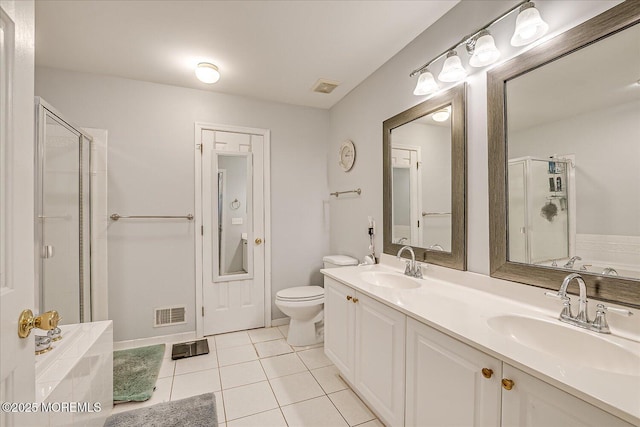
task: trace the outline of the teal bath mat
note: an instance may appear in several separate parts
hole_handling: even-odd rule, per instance
[[[113,358],[113,378],[114,402],[144,401],[149,399],[154,391],[155,385],[163,359],[165,348],[165,344],[158,344],[158,345],[115,351]]]

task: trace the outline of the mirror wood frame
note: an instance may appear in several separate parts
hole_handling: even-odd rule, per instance
[[[395,256],[403,245],[392,243],[392,176],[391,155],[392,141],[391,134],[393,129],[413,121],[446,106],[451,104],[451,211],[452,215],[451,224],[451,252],[445,252],[412,246],[417,260],[460,270],[466,270],[467,212],[466,187],[467,175],[466,152],[466,83],[461,83],[415,106],[388,119],[383,122],[383,212],[384,216],[383,233],[383,253]],[[409,257],[405,252],[404,256]]]
[[[510,80],[634,25],[640,23],[640,1],[626,1],[532,49],[512,59],[488,73],[488,134],[489,156],[489,199],[490,221],[490,276],[554,290],[559,289],[564,277],[573,271],[511,262],[507,259],[508,250],[507,183],[506,169],[507,165],[506,116],[506,83]],[[589,297],[610,301],[634,307],[640,308],[640,281],[631,279],[615,278],[579,271],[586,284]]]

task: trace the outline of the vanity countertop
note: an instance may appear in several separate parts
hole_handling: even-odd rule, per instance
[[[384,264],[328,269],[321,270],[323,274],[347,285],[421,322],[456,338],[465,343],[502,360],[633,424],[640,425],[640,365],[631,367],[633,375],[626,373],[615,373],[595,368],[589,364],[548,352],[539,351],[496,331],[489,326],[488,319],[509,315],[532,318],[552,323],[559,327],[576,328],[557,321],[561,308],[560,302],[544,297],[544,289],[514,283],[471,272],[465,272],[429,265],[424,268],[420,287],[415,289],[395,289],[373,285],[362,279],[361,272],[373,271],[401,274],[402,263],[397,263],[393,257],[383,255]],[[635,315],[628,318],[608,314],[612,335],[595,333],[577,328],[584,333],[596,336],[635,355],[640,355],[640,312],[633,310]],[[589,314],[592,319],[596,301],[590,300]],[[616,367],[615,359],[603,362]],[[556,346],[561,346],[568,343],[558,342]],[[575,306],[578,298],[573,298]]]

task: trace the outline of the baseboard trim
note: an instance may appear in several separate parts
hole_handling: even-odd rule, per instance
[[[166,343],[174,342],[174,343],[196,339],[196,334],[195,330],[190,332],[187,332],[167,335],[122,341],[114,342],[113,346],[114,350],[121,350],[152,345]]]
[[[290,318],[288,317],[282,317],[284,318],[272,319],[271,323],[272,327],[288,325],[290,320]]]

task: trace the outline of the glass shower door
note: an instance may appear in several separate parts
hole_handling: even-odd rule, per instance
[[[38,202],[40,226],[39,234],[41,245],[39,277],[40,285],[40,311],[58,310],[65,324],[90,321],[89,250],[89,145],[84,136],[45,109],[44,114],[44,133],[39,147],[40,195]]]

